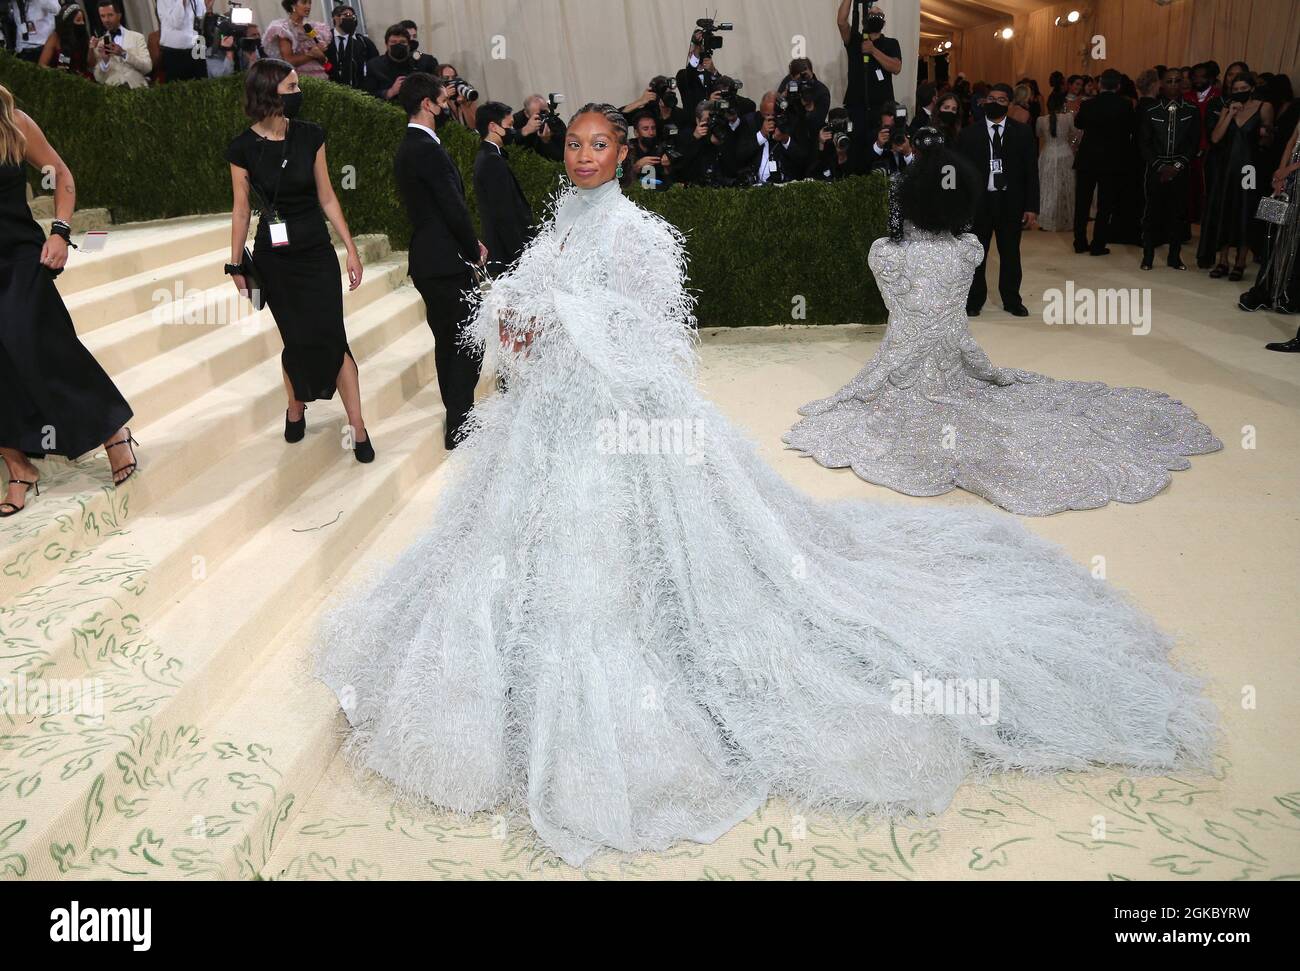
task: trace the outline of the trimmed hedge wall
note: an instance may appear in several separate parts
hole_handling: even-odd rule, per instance
[[[699,298],[698,317],[703,327],[796,323],[882,323],[887,316],[866,260],[871,241],[887,233],[887,191],[884,176],[874,175],[828,184],[811,182],[761,189],[675,188],[667,193],[629,189],[635,201],[663,216],[687,234],[692,288]],[[248,123],[241,111],[243,77],[174,83],[134,91],[106,87],[0,53],[0,80],[14,95],[19,107],[36,119],[75,174],[80,206],[109,208],[118,222],[228,211],[232,200],[224,147]],[[353,233],[387,233],[396,248],[405,249],[411,233],[393,183],[392,160],[406,127],[402,110],[347,87],[307,78],[302,116],[326,128],[329,166]],[[564,167],[514,146],[508,150],[516,177],[537,214],[562,182]],[[478,219],[471,168],[480,141],[474,132],[453,124],[439,135],[463,174],[471,210]]]

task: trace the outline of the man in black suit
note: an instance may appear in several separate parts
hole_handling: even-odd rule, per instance
[[[477,239],[466,201],[464,185],[456,165],[438,141],[436,121],[447,109],[447,93],[441,80],[422,71],[405,76],[398,98],[408,115],[407,133],[397,152],[394,165],[397,187],[414,228],[409,248],[409,274],[425,302],[427,318],[435,339],[435,362],[446,415],[445,446],[450,450],[457,445],[463,424],[472,407],[481,366],[481,357],[460,345],[459,336],[470,315],[470,305],[464,294],[475,286],[471,267],[484,265],[488,249]]]
[[[332,13],[334,28],[333,38],[327,49],[327,59],[330,63],[329,80],[363,90],[366,64],[378,55],[378,50],[372,40],[366,35],[357,33],[358,20],[354,7],[342,5],[335,8]]]
[[[511,108],[503,103],[494,101],[479,105],[476,117],[478,131],[482,139],[474,164],[473,179],[488,258],[487,268],[490,275],[495,276],[503,272],[518,259],[534,232],[534,217],[530,206],[504,154],[504,145],[515,140],[514,120]]]
[[[914,160],[906,114],[906,108],[894,102],[888,102],[882,107],[878,118],[871,119],[879,124],[873,135],[870,150],[865,155],[870,171],[880,170],[890,174],[901,174]]]
[[[1142,220],[1144,253],[1141,268],[1148,271],[1153,267],[1155,247],[1168,243],[1167,266],[1179,270],[1187,269],[1181,258],[1181,244],[1189,236],[1187,215],[1191,164],[1199,149],[1201,133],[1199,111],[1181,97],[1179,71],[1169,68],[1161,81],[1160,100],[1146,107],[1138,125],[1138,147],[1145,164],[1145,204]]]
[[[982,180],[983,189],[976,206],[974,230],[984,247],[985,258],[976,272],[967,302],[967,315],[978,316],[987,298],[986,266],[991,240],[996,236],[1000,262],[999,288],[1004,307],[1013,316],[1026,317],[1029,313],[1020,296],[1022,276],[1020,249],[1022,230],[1036,228],[1040,197],[1035,139],[1030,127],[1006,118],[1013,91],[1006,83],[993,86],[984,104],[984,117],[964,128],[958,139],[957,150],[973,163]]]
[[[1132,104],[1118,92],[1123,77],[1117,70],[1109,69],[1100,76],[1100,95],[1083,103],[1076,114],[1074,125],[1084,133],[1075,161],[1077,177],[1074,234],[1075,252],[1089,252],[1094,256],[1106,255],[1110,228],[1123,183],[1132,170],[1134,118]],[[1091,245],[1088,241],[1088,223],[1094,192],[1097,196],[1098,208]]]
[[[409,33],[400,25],[392,25],[385,32],[385,51],[367,62],[362,85],[364,90],[386,101],[396,101],[406,77],[415,72],[415,60],[410,49]]]

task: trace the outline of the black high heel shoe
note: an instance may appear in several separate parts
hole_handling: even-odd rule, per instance
[[[17,484],[25,486],[24,497],[24,504],[20,506],[8,501],[0,502],[0,518],[9,518],[26,508],[26,494],[35,489],[35,495],[40,496],[38,480],[28,481],[14,478],[10,480],[10,485]]]
[[[133,447],[139,444],[134,438],[128,426],[126,430],[126,437],[117,442],[113,442],[105,446],[106,454],[110,448],[125,446],[131,449],[131,455],[132,461],[112,471],[115,488],[120,487],[134,475],[138,465]]]
[[[306,406],[304,406],[303,416],[295,422],[288,418],[288,412],[286,409],[286,417],[284,435],[286,442],[293,444],[301,442],[305,437],[306,428],[305,417]]]
[[[368,464],[374,462],[376,457],[376,453],[374,449],[368,431],[366,441],[354,443],[354,456],[357,462],[364,464]]]

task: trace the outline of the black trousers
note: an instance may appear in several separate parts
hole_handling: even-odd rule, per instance
[[[160,47],[162,69],[167,82],[203,78],[208,78],[207,63],[205,58],[193,56],[193,49],[180,49]]]
[[[1142,223],[1143,247],[1148,250],[1168,244],[1170,248],[1170,260],[1176,257],[1187,234],[1189,191],[1187,169],[1167,182],[1162,182],[1157,168],[1148,172],[1145,178],[1145,202]]]
[[[445,447],[450,450],[458,444],[466,419],[474,404],[474,392],[480,376],[482,362],[481,355],[461,345],[460,338],[469,321],[471,306],[464,293],[473,287],[473,276],[467,271],[450,276],[428,276],[413,280],[425,303],[427,319],[435,341],[435,361],[440,391],[446,413]]]
[[[982,308],[987,299],[986,269],[991,242],[996,237],[1000,261],[999,290],[1004,307],[1021,306],[1020,288],[1023,276],[1020,253],[1023,212],[1013,212],[1006,202],[1006,193],[987,191],[977,207],[973,229],[984,248],[984,259],[976,271],[967,301],[967,309],[972,312]]]
[[[1088,247],[1088,225],[1094,194],[1096,194],[1098,208],[1091,246],[1092,252],[1099,252],[1105,248],[1110,236],[1111,225],[1120,195],[1123,179],[1123,172],[1105,172],[1090,168],[1080,168],[1076,174],[1076,193],[1074,233],[1076,247]]]

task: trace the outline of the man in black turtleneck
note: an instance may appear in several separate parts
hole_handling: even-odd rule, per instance
[[[331,64],[329,80],[358,89],[364,88],[366,64],[372,59],[378,57],[378,51],[372,40],[366,35],[357,33],[358,20],[354,7],[342,5],[333,9],[332,16],[334,27],[333,37],[327,51],[327,59]]]
[[[1201,132],[1199,110],[1181,98],[1179,71],[1168,68],[1161,80],[1159,102],[1146,108],[1138,126],[1138,146],[1145,164],[1145,204],[1142,227],[1144,252],[1141,268],[1148,271],[1153,267],[1155,247],[1169,244],[1167,265],[1175,269],[1187,269],[1180,257],[1181,244],[1187,236],[1190,165],[1199,150]]]

